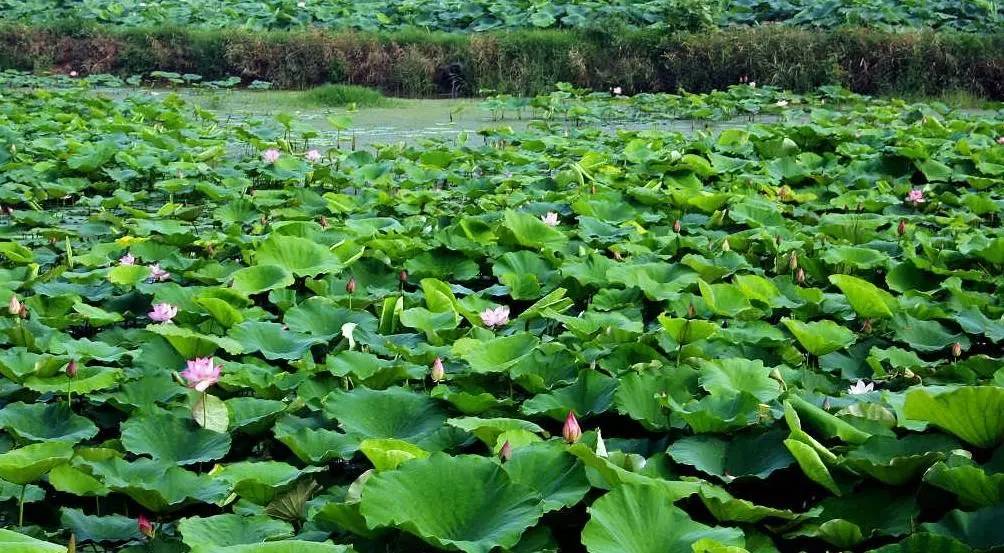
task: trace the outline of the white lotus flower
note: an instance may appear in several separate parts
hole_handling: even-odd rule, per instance
[[[853,395],[858,395],[868,393],[874,391],[874,383],[865,383],[864,380],[859,379],[856,383],[848,388],[847,393]]]
[[[354,331],[358,324],[350,322],[342,325],[341,330],[341,334],[349,343],[349,348],[350,350],[354,349],[355,345],[354,336],[353,338]]]

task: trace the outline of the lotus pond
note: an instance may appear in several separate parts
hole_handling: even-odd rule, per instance
[[[567,89],[529,101],[495,97],[486,103],[497,121],[474,141],[433,140],[356,149],[288,116],[227,121],[177,96],[103,96],[84,89],[8,89],[0,96],[0,462],[0,550],[5,552],[262,553],[465,551],[629,553],[851,551],[894,553],[997,551],[1004,549],[1004,233],[1004,112],[963,113],[943,106],[864,98],[834,88],[803,96],[744,86],[711,95],[617,97]],[[739,115],[747,124],[692,132],[619,126],[640,119],[729,120]],[[516,129],[506,126],[513,109],[533,121]]]

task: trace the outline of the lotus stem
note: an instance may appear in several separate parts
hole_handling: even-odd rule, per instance
[[[23,528],[24,508],[25,495],[27,486],[27,484],[23,484],[20,494],[19,503],[18,526],[19,528]]]

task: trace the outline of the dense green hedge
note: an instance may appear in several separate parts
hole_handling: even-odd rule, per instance
[[[379,33],[307,31],[261,32],[242,30],[208,31],[173,29],[104,30],[68,24],[60,27],[0,26],[0,68],[132,74],[157,70],[197,73],[211,79],[230,76],[271,81],[278,87],[297,88],[330,81],[374,86],[394,95],[431,96],[459,87],[468,95],[484,89],[529,95],[550,89],[557,80],[598,89],[620,86],[627,91],[705,91],[737,82],[741,77],[794,90],[807,90],[823,84],[842,84],[857,92],[933,94],[956,89],[995,99],[1004,98],[1004,33],[981,35],[922,31],[888,32],[860,29],[822,31],[776,26],[731,29],[699,34],[669,34],[652,30],[593,32],[571,31],[517,31],[469,35],[407,31]]]

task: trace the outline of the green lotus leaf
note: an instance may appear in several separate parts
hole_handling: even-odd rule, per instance
[[[791,535],[819,537],[838,547],[849,548],[875,535],[886,536],[901,536],[913,533],[915,526],[914,520],[920,511],[915,498],[911,495],[898,495],[881,488],[867,488],[845,496],[827,498],[819,504],[821,511],[812,521],[808,522]]]
[[[848,329],[830,320],[826,320],[808,323],[793,319],[786,318],[781,321],[807,351],[814,356],[819,357],[839,350],[848,347],[856,341],[855,334]]]
[[[523,246],[548,250],[557,250],[563,247],[567,241],[567,237],[560,231],[544,223],[537,217],[527,213],[506,210],[504,214],[504,226],[510,232],[517,243]]]
[[[168,413],[143,413],[132,417],[121,424],[121,438],[123,446],[129,451],[138,455],[148,454],[155,460],[183,465],[210,461],[221,458],[230,450],[231,438],[229,434],[216,432],[198,427],[194,421],[185,420]]]
[[[226,432],[229,426],[229,412],[225,403],[216,396],[209,394],[201,394],[192,408],[192,419],[201,427],[215,432],[222,433]]]
[[[648,371],[628,374],[620,378],[618,387],[613,401],[617,411],[639,421],[647,429],[652,431],[668,429],[672,426],[670,412],[659,398],[672,396],[677,403],[686,402],[696,388],[697,372],[687,367],[676,367],[671,370]]]
[[[294,284],[295,278],[291,272],[284,267],[279,265],[260,264],[239,270],[233,273],[231,286],[240,293],[247,295],[251,295],[276,289],[284,289]]]
[[[744,392],[751,394],[763,403],[767,403],[777,398],[781,392],[781,384],[770,376],[773,368],[764,366],[762,361],[736,358],[711,360],[700,360],[700,385],[711,394],[716,395],[729,396]]]
[[[877,319],[891,317],[898,306],[892,295],[867,281],[850,275],[836,274],[829,276],[829,281],[838,287],[847,298],[852,307],[859,316],[866,319]]]
[[[244,321],[244,316],[241,312],[226,301],[222,299],[213,297],[204,297],[196,299],[196,303],[208,312],[211,316],[225,328],[229,328]]]
[[[577,458],[569,454],[561,442],[552,440],[545,442],[538,442],[519,447],[514,446],[512,458],[504,464],[504,468],[514,482],[525,485],[535,490],[543,499],[542,505],[545,512],[570,507],[580,502],[591,488],[585,473],[585,467]]]
[[[959,447],[958,442],[947,436],[935,434],[911,434],[899,439],[883,436],[873,436],[845,456],[843,462],[857,472],[867,474],[885,483],[896,486],[905,484],[914,479],[934,463],[943,458],[951,451]]]
[[[518,363],[532,352],[540,341],[530,333],[521,333],[509,336],[492,338],[485,341],[468,338],[462,338],[454,342],[452,350],[454,355],[461,358],[469,364],[472,371],[476,373],[483,373],[504,372]]]
[[[223,500],[231,491],[227,482],[191,472],[169,463],[142,458],[132,463],[116,458],[89,463],[95,477],[99,478],[110,489],[125,494],[144,507],[154,512],[165,512],[194,501],[213,503]]]
[[[107,279],[113,284],[125,286],[134,286],[147,279],[150,275],[150,269],[142,265],[119,265],[108,270]]]
[[[284,321],[291,331],[307,334],[319,338],[330,339],[341,335],[343,325],[347,323],[357,323],[356,334],[364,333],[376,334],[377,330],[377,319],[368,312],[350,310],[342,307],[329,298],[314,296],[286,311]]]
[[[863,270],[876,268],[885,266],[888,262],[888,257],[882,252],[870,248],[844,245],[829,247],[822,256],[823,261],[834,267],[839,267],[848,266]]]
[[[729,440],[710,435],[701,435],[683,438],[673,442],[666,451],[677,463],[691,465],[703,472],[717,477],[726,483],[738,478],[749,477],[763,479],[768,478],[773,472],[789,467],[794,463],[794,459],[784,447],[784,439],[787,433],[779,428],[760,433],[741,433]]]
[[[739,546],[743,545],[743,532],[737,529],[724,527],[710,527],[694,521],[681,509],[673,505],[674,499],[658,487],[635,484],[623,484],[596,500],[588,510],[590,517],[582,532],[582,543],[590,553],[664,553],[668,551],[688,551],[695,542],[705,538],[712,539],[723,544]]]
[[[79,369],[76,377],[71,379],[64,373],[48,377],[29,376],[24,382],[26,388],[39,393],[65,393],[69,390],[75,395],[88,394],[95,391],[115,387],[122,375],[122,369],[96,366],[86,366]]]
[[[683,405],[678,404],[672,396],[663,398],[673,411],[678,414],[691,428],[695,433],[711,433],[726,432],[740,429],[755,423],[759,415],[759,402],[756,397],[744,391],[730,396],[708,395],[696,401],[691,401]]]
[[[507,432],[516,431],[523,431],[546,436],[546,431],[538,425],[530,421],[508,418],[490,418],[463,417],[459,418],[452,418],[447,421],[449,425],[471,433],[488,446],[494,448],[498,442],[499,437]]]
[[[397,470],[378,472],[368,480],[362,495],[361,512],[370,527],[397,527],[417,536],[440,548],[454,548],[469,553],[487,553],[495,547],[513,547],[525,530],[536,523],[543,514],[540,496],[527,486],[515,483],[497,463],[484,457],[470,456],[452,457],[438,452],[425,459],[418,459],[402,464]],[[449,516],[443,516],[446,505],[449,509]]]
[[[73,305],[73,310],[77,313],[91,325],[97,327],[105,326],[124,320],[120,313],[106,311],[96,307],[79,302]]]
[[[308,467],[302,470],[286,463],[275,461],[243,461],[220,466],[211,473],[216,477],[230,483],[234,490],[241,498],[259,505],[266,505],[278,495],[292,487],[300,477],[306,474],[315,473],[325,469],[318,467]]]
[[[842,491],[818,453],[812,446],[794,439],[785,439],[784,444],[796,461],[806,476],[835,495],[840,495]]]
[[[744,315],[754,309],[749,300],[737,286],[723,283],[711,284],[699,280],[699,290],[706,306],[714,313],[724,317],[748,318]]]
[[[992,386],[966,386],[955,388],[914,388],[907,392],[904,407],[904,415],[911,419],[929,422],[951,433],[968,443],[981,448],[992,448],[1004,442],[1004,388]]]
[[[872,549],[867,553],[972,553],[973,549],[951,537],[926,533],[918,533],[908,537],[899,543],[887,545],[876,549]]]
[[[53,404],[36,403],[28,404],[19,402],[6,405],[0,412],[0,427],[24,440],[40,442],[52,440],[74,443],[89,439],[97,434],[98,429],[89,419],[75,414],[65,403]]]
[[[337,420],[348,433],[370,438],[393,438],[411,442],[420,447],[438,431],[442,428],[447,419],[447,415],[436,401],[425,395],[399,388],[391,388],[384,390],[372,390],[365,388],[357,388],[348,392],[339,390],[331,393],[324,400],[325,413]]]
[[[569,453],[580,459],[587,468],[587,476],[595,487],[606,489],[613,489],[623,484],[635,484],[645,486],[658,486],[674,501],[694,495],[699,491],[701,483],[697,481],[670,480],[637,472],[647,464],[643,457],[636,455],[627,455],[617,452],[612,452],[605,456],[598,455],[593,447],[580,442],[568,447]]]
[[[123,542],[141,538],[136,519],[120,515],[100,516],[87,515],[81,510],[64,507],[60,509],[60,522],[64,528],[70,529],[76,536],[78,542]]]
[[[1004,505],[999,504],[971,512],[956,510],[951,511],[937,523],[925,523],[921,525],[925,531],[953,538],[972,547],[977,550],[995,551],[1004,545],[1004,525],[999,524],[1004,518]]]
[[[59,491],[79,496],[95,496],[102,497],[108,495],[109,489],[93,476],[69,463],[57,465],[49,472],[48,481],[53,488]]]
[[[229,413],[229,423],[230,427],[248,434],[257,434],[271,426],[274,421],[288,407],[282,401],[263,399],[251,397],[234,397],[224,402]]]
[[[303,462],[313,464],[320,464],[335,459],[349,459],[358,450],[359,438],[342,433],[322,428],[314,428],[303,424],[295,417],[287,416],[277,422],[274,428],[275,437],[292,451]]]
[[[312,277],[319,274],[337,272],[343,268],[342,263],[336,255],[326,248],[310,239],[293,236],[282,236],[274,234],[260,244],[255,252],[256,265],[267,265],[278,266],[297,276],[307,276]]]
[[[167,340],[183,358],[188,359],[211,356],[220,348],[233,355],[243,353],[243,348],[240,343],[230,338],[200,333],[185,327],[175,325],[153,324],[147,326],[145,330],[161,336]]]
[[[701,501],[711,514],[720,522],[757,523],[767,518],[772,518],[784,520],[794,520],[801,516],[789,510],[767,507],[755,504],[750,501],[736,498],[722,488],[708,484],[703,484],[697,494]]]
[[[182,537],[182,541],[191,548],[193,553],[212,553],[235,545],[254,544],[293,536],[293,528],[289,523],[264,516],[242,516],[235,514],[222,514],[209,517],[192,517],[182,519],[177,525]]]
[[[366,439],[359,443],[359,449],[369,460],[377,471],[392,470],[405,461],[418,458],[425,458],[430,455],[427,451],[406,441],[394,439]]]
[[[932,352],[946,349],[958,341],[966,350],[970,343],[968,338],[963,334],[953,334],[941,324],[935,321],[918,319],[904,313],[898,313],[892,320],[891,326],[898,340],[908,345],[912,349],[924,352]]]
[[[0,528],[0,544],[5,553],[66,553],[67,549],[65,546],[54,544],[40,540],[6,529]]]
[[[38,480],[56,466],[67,461],[72,457],[74,452],[72,443],[59,441],[49,441],[29,445],[0,454],[0,478],[14,484],[25,485]]]
[[[248,353],[261,352],[266,359],[273,360],[281,359],[286,360],[295,360],[303,358],[313,345],[320,343],[322,339],[304,335],[284,329],[282,324],[265,322],[247,321],[231,328],[228,335],[241,345],[243,350]]]
[[[574,410],[577,415],[599,414],[605,412],[611,405],[618,384],[617,380],[594,370],[587,369],[580,372],[578,377],[574,383],[568,386],[557,389],[547,394],[540,394],[523,402],[521,409],[524,414],[531,415],[543,414],[555,420],[564,420],[569,411]]]
[[[351,553],[355,551],[348,546],[333,544],[329,542],[320,542],[297,540],[281,540],[257,544],[247,544],[212,548],[213,553]],[[197,550],[193,549],[193,553]]]
[[[795,425],[791,424],[794,420],[798,420],[798,429],[801,429],[803,419],[812,428],[823,433],[828,437],[834,437],[853,444],[863,444],[871,437],[870,433],[859,429],[842,419],[811,403],[791,394],[785,402],[786,417],[790,417],[789,424],[794,431]]]
[[[999,472],[995,473],[986,468],[979,466],[967,457],[960,455],[952,455],[945,461],[934,464],[924,475],[925,482],[943,489],[958,496],[964,506],[975,507],[986,507],[999,503],[1004,497],[1004,473]]]

